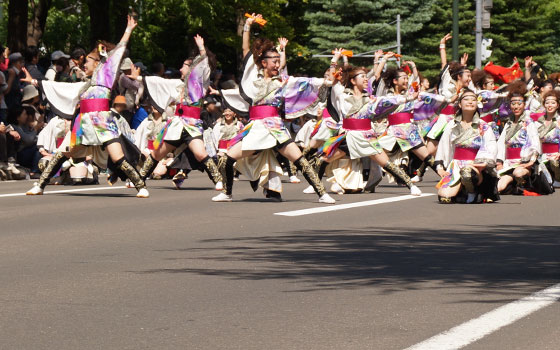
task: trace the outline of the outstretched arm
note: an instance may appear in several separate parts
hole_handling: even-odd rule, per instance
[[[127,26],[125,31],[120,41],[121,42],[128,42],[132,32],[137,25],[138,24],[136,20],[132,16],[128,15],[127,18]]]
[[[378,80],[381,76],[382,71],[383,73],[383,69],[388,59],[394,56],[395,54],[392,52],[387,52],[380,60],[378,65],[374,74],[376,80]]]
[[[244,58],[248,54],[250,50],[250,30],[251,26],[257,18],[262,18],[262,15],[258,14],[252,13],[251,17],[247,18],[243,29],[243,34],[242,49]]]
[[[441,61],[441,69],[442,69],[446,66],[447,62],[446,47],[446,42],[452,38],[452,37],[451,33],[448,33],[440,40],[440,44],[439,49]]]

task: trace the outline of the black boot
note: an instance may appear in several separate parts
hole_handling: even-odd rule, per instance
[[[145,182],[143,180],[141,176],[135,168],[134,168],[124,157],[115,162],[116,167],[124,173],[130,181],[134,184],[135,188],[139,191],[146,188]]]
[[[314,169],[310,165],[308,161],[303,157],[298,158],[294,163],[296,166],[302,173],[304,177],[307,181],[313,188],[317,194],[321,197],[326,193],[325,189],[320,179]]]
[[[148,156],[144,162],[143,166],[139,173],[140,176],[143,181],[147,181],[146,180],[153,172],[157,166],[159,162],[151,155],[149,156]]]
[[[388,162],[383,168],[383,169],[394,177],[397,181],[401,181],[404,184],[410,189],[413,185],[409,176],[399,167],[392,163],[393,162],[388,161]]]
[[[218,168],[216,164],[212,158],[208,156],[201,161],[203,165],[205,170],[211,181],[215,184],[216,184],[221,181],[222,181],[222,177]]]
[[[53,157],[44,170],[41,175],[38,182],[38,186],[43,189],[48,185],[52,177],[56,174],[63,164],[68,158],[61,153],[62,152],[57,152]]]

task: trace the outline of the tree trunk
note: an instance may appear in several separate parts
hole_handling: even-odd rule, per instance
[[[10,0],[8,7],[8,29],[7,42],[8,46],[12,52],[21,52],[26,48],[28,13],[28,0]]]
[[[33,17],[27,25],[27,45],[30,46],[31,45],[38,46],[45,29],[46,21],[49,9],[52,5],[52,0],[39,0],[39,2],[31,1],[31,4],[30,4],[33,15]]]
[[[97,40],[104,40],[111,41],[110,20],[110,0],[88,0],[88,4],[90,16],[90,20],[91,34],[90,41],[92,46],[95,44]]]

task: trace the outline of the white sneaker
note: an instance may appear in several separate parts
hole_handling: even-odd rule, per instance
[[[43,193],[43,189],[40,188],[37,183],[34,183],[33,187],[28,191],[27,190],[26,195],[42,195]]]
[[[307,194],[314,194],[315,192],[314,188],[312,188],[314,187],[310,185],[302,191],[304,192],[302,193]]]
[[[474,193],[468,193],[467,196],[466,202],[467,204],[471,204],[471,203],[475,202],[477,195]]]
[[[412,178],[411,177],[411,182],[414,183],[418,183],[423,181],[423,177],[416,175]]]
[[[20,174],[20,170],[18,169],[17,168],[15,163],[9,162],[7,167],[6,169],[10,172],[15,175],[19,175]]]
[[[147,189],[145,188],[143,188],[139,190],[136,196],[136,197],[141,198],[147,198],[149,197],[149,193]]]
[[[331,191],[335,193],[340,195],[344,194],[344,189],[337,183],[335,183],[331,185]]]
[[[289,181],[294,184],[300,183],[301,181],[297,176],[293,175],[289,177]]]
[[[227,195],[223,192],[212,198],[212,201],[217,202],[232,202],[232,197],[231,195]]]
[[[319,198],[318,202],[320,203],[331,204],[335,204],[336,202],[336,200],[331,197],[327,194],[325,193],[324,195]]]
[[[413,185],[410,189],[410,194],[414,196],[419,196],[423,193],[422,192],[417,186]]]
[[[553,183],[553,187],[556,188],[560,188],[560,182],[558,181],[554,181]]]
[[[127,178],[127,181],[125,183],[126,188],[134,188],[134,184],[129,180]]]
[[[220,181],[216,183],[215,188],[216,191],[222,191],[223,189],[223,183],[224,182]]]

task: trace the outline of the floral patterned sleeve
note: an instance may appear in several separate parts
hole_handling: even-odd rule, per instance
[[[495,167],[496,158],[498,153],[498,144],[495,137],[494,133],[491,127],[488,124],[484,123],[480,125],[482,137],[482,144],[476,156],[476,161],[474,162],[480,163],[484,162],[488,164],[489,167]]]
[[[114,49],[109,52],[107,57],[106,62],[100,64],[97,68],[92,79],[92,85],[100,85],[109,88],[109,89],[113,87],[121,62],[123,56],[126,48],[127,42],[120,42]]]

